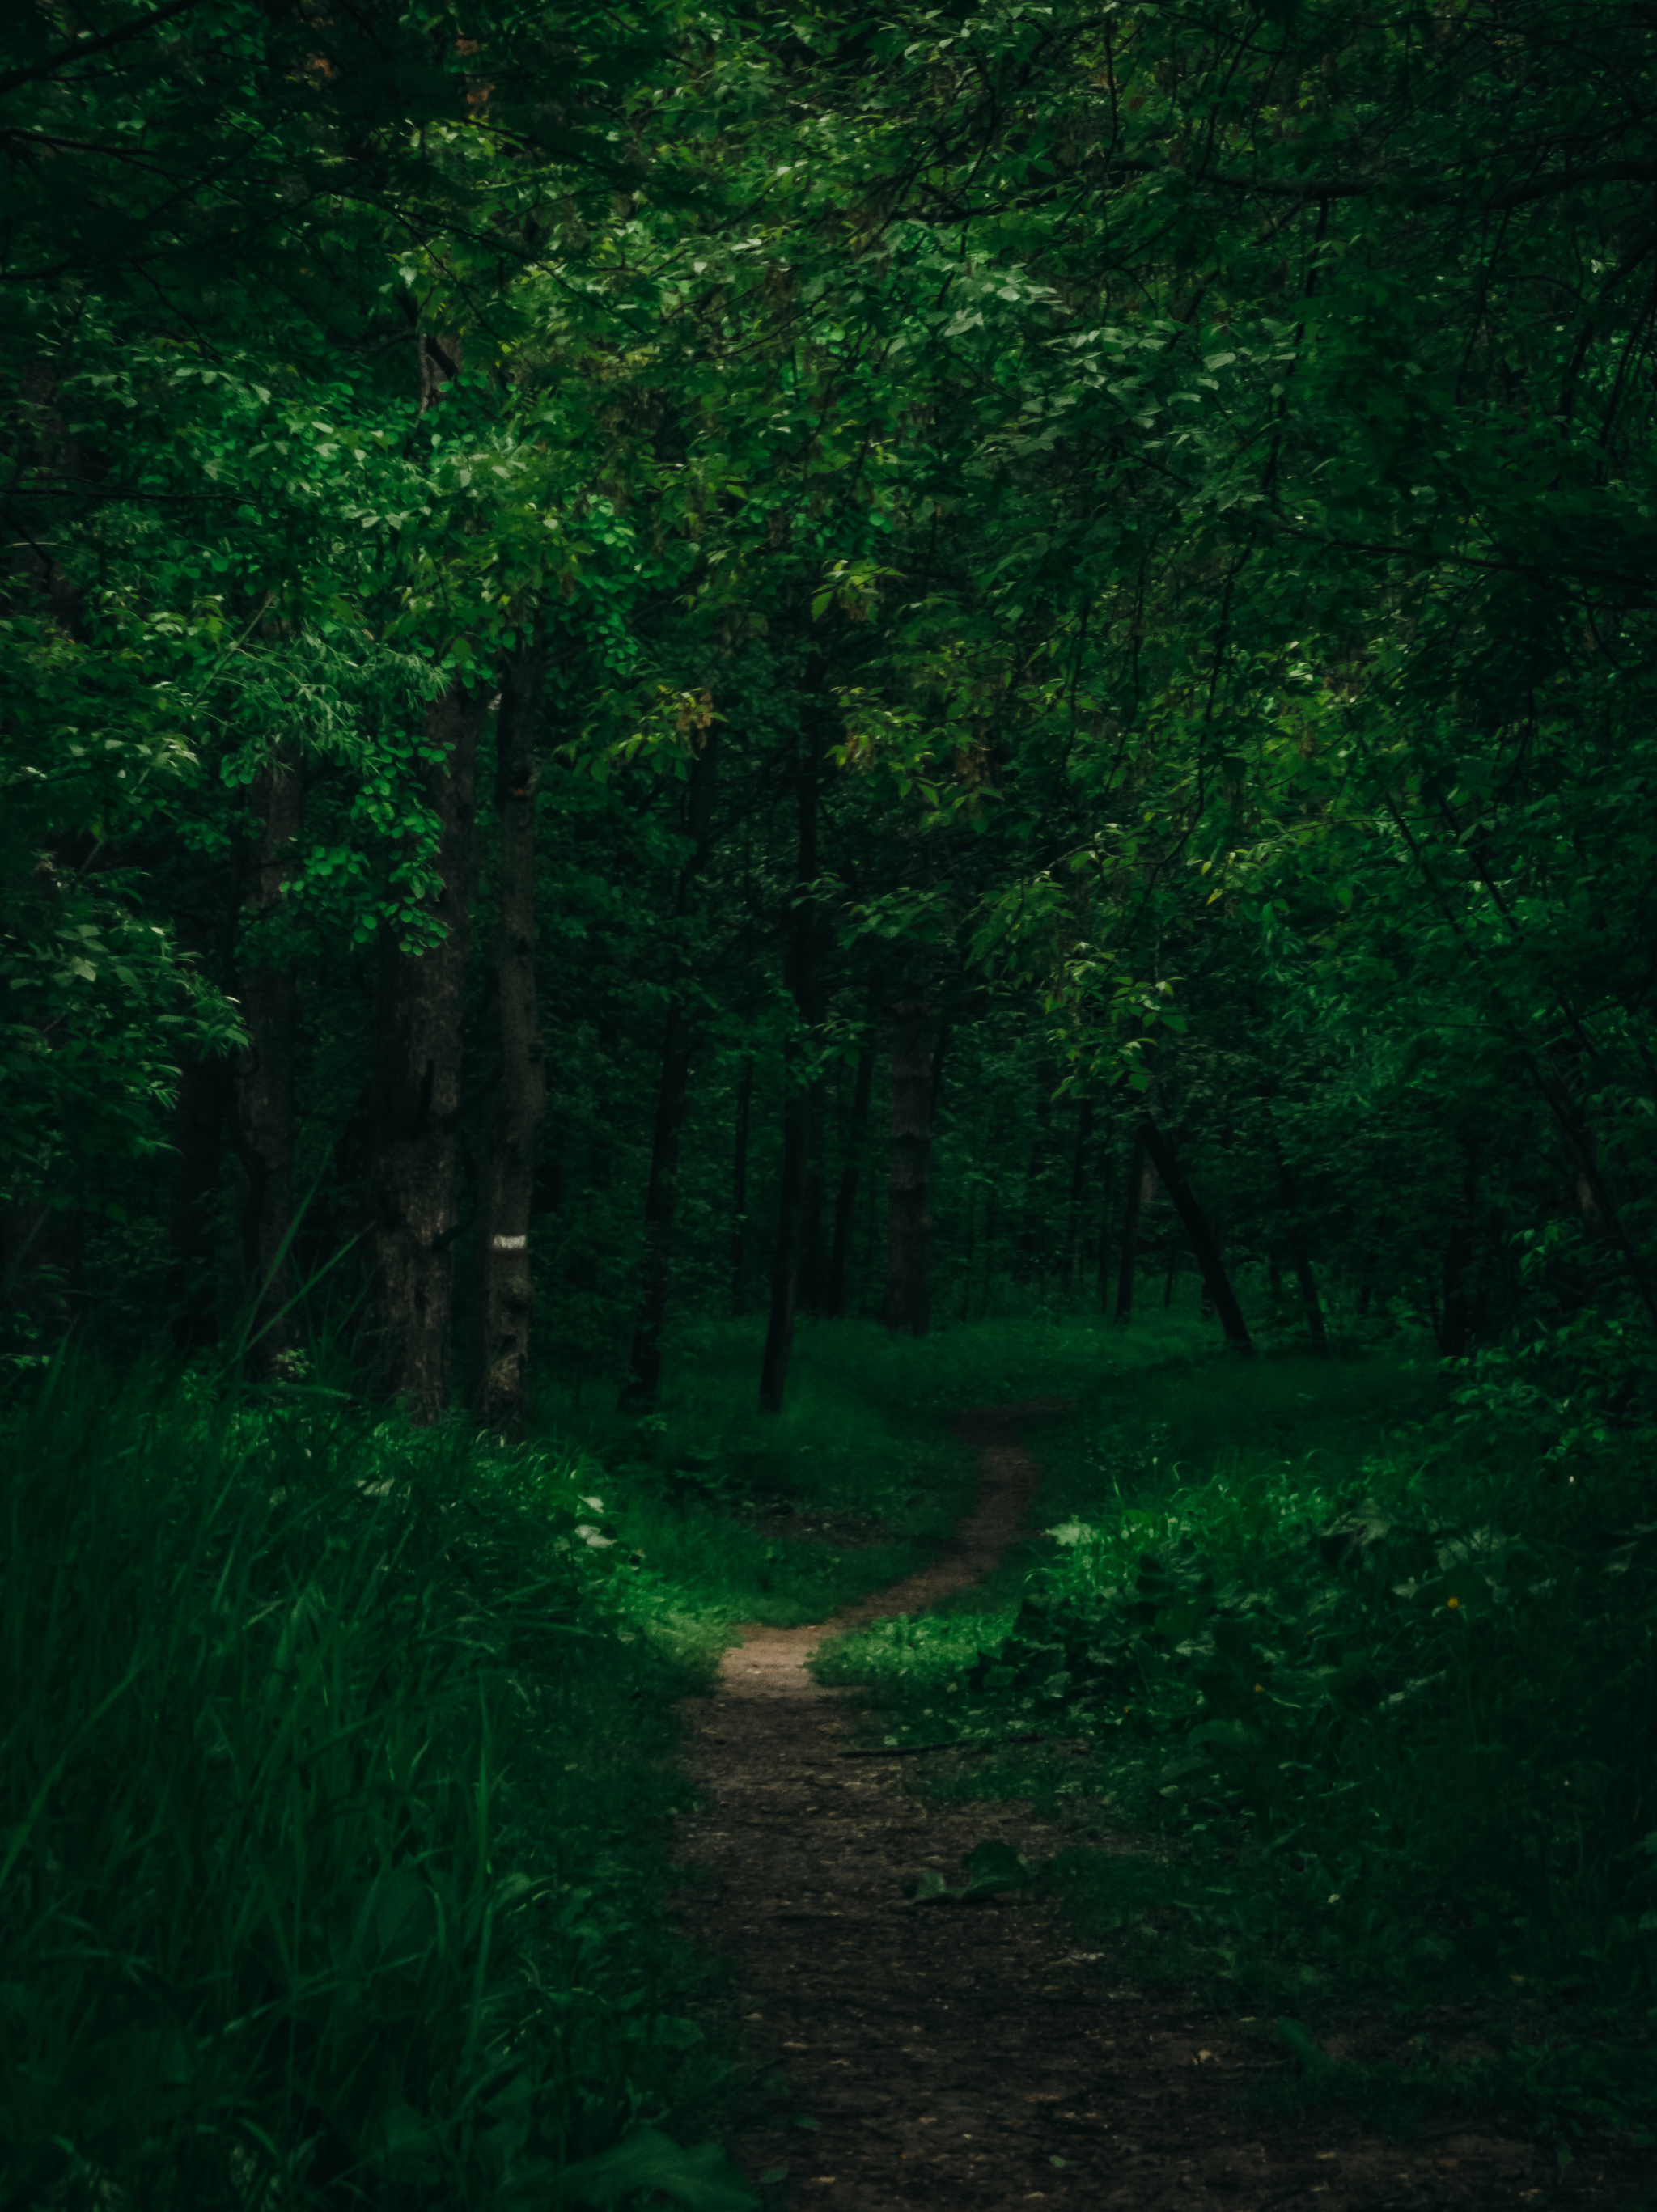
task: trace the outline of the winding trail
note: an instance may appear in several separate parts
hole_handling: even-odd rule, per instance
[[[1238,2109],[1235,2091],[1283,2066],[1268,2024],[1216,2014],[1178,1985],[1132,1986],[1125,1946],[1081,1956],[1054,1913],[1025,1901],[901,1911],[905,1877],[930,1864],[956,1881],[974,1844],[988,1836],[1045,1858],[1067,1839],[1017,1802],[930,1806],[907,1793],[908,1760],[845,1759],[841,1702],[847,1693],[816,1684],[804,1664],[826,1628],[760,1629],[727,1654],[715,1694],[685,1705],[703,1808],[681,1824],[677,1853],[706,1877],[681,1893],[681,1923],[703,1947],[735,1960],[741,2047],[753,2087],[729,2146],[751,2181],[786,2168],[767,2203],[885,2212],[912,2207],[1130,2207],[1149,2212],[1234,2205],[1239,2212],[1379,2212],[1430,2206],[1544,2207],[1563,2201],[1552,2167],[1529,2143],[1465,2132],[1405,2147],[1358,2133],[1338,2115],[1264,2124]],[[953,1542],[932,1566],[835,1617],[834,1632],[933,1605],[987,1573],[1020,1531],[1040,1476],[1021,1426],[1064,1401],[1034,1401],[964,1413],[956,1425],[981,1457],[980,1492]],[[1583,2173],[1567,2192],[1574,2205],[1605,2203]]]

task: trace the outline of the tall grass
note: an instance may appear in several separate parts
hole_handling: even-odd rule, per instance
[[[506,2204],[640,2129],[706,2115],[722,2074],[683,2012],[696,1972],[665,1932],[662,1826],[683,1790],[667,1763],[666,1698],[695,1681],[629,1622],[583,1466],[568,1455],[493,1455],[458,1433],[415,1434],[325,1400],[276,1392],[254,1405],[176,1381],[111,1376],[68,1363],[3,1407],[3,1630],[0,1647],[0,2203],[199,2206]]]

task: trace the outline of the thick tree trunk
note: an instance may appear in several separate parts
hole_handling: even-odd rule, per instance
[[[251,1373],[264,1379],[276,1374],[297,1334],[293,1306],[297,1280],[292,1244],[294,1223],[297,985],[293,968],[282,962],[258,958],[241,969],[239,994],[249,1043],[236,1062],[239,1250],[243,1294],[252,1308],[248,1323],[247,1362]],[[304,788],[293,765],[277,761],[258,773],[251,798],[263,825],[251,861],[243,902],[244,918],[255,927],[273,916],[282,899],[304,815]]]
[[[460,1227],[458,1115],[466,963],[474,865],[476,758],[487,699],[456,684],[427,710],[425,735],[440,757],[422,767],[422,796],[440,825],[437,917],[446,932],[440,943],[424,951],[404,951],[390,928],[380,940],[373,1051],[370,1331],[381,1379],[421,1425],[435,1421],[447,1404],[451,1371],[454,1243]]]
[[[760,1395],[761,1411],[780,1413],[783,1407],[792,1343],[804,1238],[814,1114],[813,1088],[798,1082],[799,1041],[790,1040],[785,1067],[784,1152],[767,1336],[762,1358]],[[810,1035],[820,1019],[816,966],[816,914],[804,890],[816,876],[816,767],[802,732],[798,765],[798,836],[793,928],[789,956],[789,985],[801,1024]]]
[[[751,1055],[744,1060],[738,1086],[732,1168],[731,1221],[730,1250],[731,1301],[732,1315],[740,1315],[743,1310],[747,1243],[749,1160],[755,1061]]]
[[[219,1330],[215,1296],[215,1211],[219,1195],[223,1136],[233,1103],[231,1061],[223,1057],[184,1057],[173,1119],[173,1142],[175,1161],[169,1195],[168,1231],[168,1297],[171,1333],[176,1349],[185,1357],[217,1342]]]
[[[618,1401],[622,1411],[643,1414],[654,1410],[659,1391],[677,1205],[679,1157],[695,1036],[677,982],[667,1010],[644,1211],[644,1239],[639,1301],[628,1367]],[[675,906],[676,919],[682,921],[689,914],[695,885],[710,849],[718,764],[717,727],[710,727],[692,766],[686,793],[686,823],[694,848],[680,873]]]
[[[1143,1128],[1136,1132],[1130,1153],[1117,1280],[1114,1321],[1124,1324],[1132,1320],[1137,1279],[1139,1224],[1145,1196],[1145,1185],[1152,1174]]]
[[[888,1330],[919,1337],[928,1334],[930,1326],[931,1224],[930,1197],[934,1031],[929,984],[923,975],[912,981],[893,1008],[891,1149],[889,1188],[889,1254],[883,1321]]]
[[[1181,1172],[1171,1146],[1147,1115],[1141,1125],[1145,1147],[1178,1212],[1191,1248],[1201,1267],[1207,1295],[1219,1317],[1228,1340],[1245,1356],[1253,1356],[1253,1341],[1223,1265],[1219,1243],[1209,1221]]]
[[[482,1258],[483,1354],[480,1410],[485,1425],[513,1437],[522,1436],[529,1407],[533,1280],[529,1237],[535,1190],[537,1141],[545,1108],[546,1076],[535,970],[536,794],[538,782],[537,735],[543,653],[540,647],[525,647],[507,660],[496,720],[496,806],[500,824],[500,907],[495,951],[501,1059],[501,1087],[483,1161],[479,1227]]]
[[[846,1312],[849,1262],[868,1127],[875,1057],[873,1043],[866,1040],[860,1049],[856,1066],[845,1151],[837,1192],[825,1310],[829,1318],[841,1318]]]

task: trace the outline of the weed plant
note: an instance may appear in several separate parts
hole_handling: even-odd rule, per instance
[[[0,2200],[5,2205],[474,2207],[543,2200],[561,2169],[586,2173],[592,2202],[675,2171],[670,2130],[705,2128],[725,2074],[688,2016],[702,1972],[673,1941],[663,1910],[665,1819],[684,1796],[671,1765],[667,1703],[701,1678],[650,1628],[661,1592],[635,1588],[584,1462],[568,1453],[501,1454],[457,1432],[414,1433],[323,1395],[287,1389],[253,1399],[152,1376],[118,1383],[83,1361],[19,1386],[3,1411],[4,1632],[0,1656]],[[689,2158],[707,2204],[749,2202],[719,2181],[712,2149]]]
[[[1454,2087],[1648,2118],[1657,2108],[1649,2038],[1657,1952],[1657,1543],[1641,1439],[1607,1431],[1569,1456],[1484,1420],[1476,1388],[1455,1405],[1435,1367],[1375,1352],[1360,1359],[1228,1359],[1101,1376],[1072,1416],[1040,1432],[1047,1559],[976,1600],[920,1620],[882,1623],[826,1650],[819,1671],[868,1687],[888,1743],[1045,1738],[944,1771],[934,1786],[948,1794],[1025,1796],[1073,1829],[1114,1830],[1109,1850],[1072,1839],[1045,1871],[1083,1929],[1126,1936],[1147,1970],[1199,1976],[1252,2002],[1306,2011],[1336,1992],[1381,1991],[1406,2010],[1467,1998],[1485,2006],[1495,2057]],[[1329,2063],[1302,2075],[1303,2087],[1350,2090],[1362,2071]],[[1559,2045],[1562,2020],[1586,2031]]]

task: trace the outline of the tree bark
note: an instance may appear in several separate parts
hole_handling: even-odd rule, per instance
[[[798,1083],[801,1041],[797,1035],[787,1045],[785,1066],[784,1150],[767,1337],[763,1352],[760,1390],[760,1410],[772,1413],[782,1411],[791,1358],[804,1238],[814,1114],[813,1087]],[[803,732],[798,763],[798,852],[793,919],[789,961],[789,985],[802,1028],[810,1036],[818,1023],[816,910],[805,890],[816,875],[816,768]]]
[[[1114,1146],[1108,1143],[1103,1164],[1102,1204],[1097,1258],[1096,1291],[1100,1312],[1108,1316],[1109,1312],[1109,1235],[1114,1164]]]
[[[866,1039],[860,1049],[856,1066],[846,1147],[837,1192],[825,1310],[829,1318],[842,1318],[846,1311],[848,1270],[870,1113],[875,1054],[873,1042]]]
[[[828,1254],[824,1232],[826,1202],[826,1083],[820,1078],[809,1091],[808,1154],[801,1237],[799,1305],[810,1316],[821,1317],[826,1308]]]
[[[420,766],[422,796],[439,823],[437,914],[445,937],[429,951],[407,951],[389,927],[380,939],[375,1012],[370,1221],[372,1276],[369,1328],[381,1380],[422,1425],[435,1420],[447,1406],[451,1376],[454,1243],[460,1228],[458,1116],[466,965],[474,868],[477,750],[488,699],[456,684],[426,712],[425,737],[440,757]]]
[[[1151,1173],[1144,1130],[1136,1131],[1131,1151],[1125,1199],[1121,1249],[1119,1261],[1114,1317],[1117,1323],[1126,1324],[1132,1319],[1136,1290],[1139,1223],[1145,1195],[1145,1184]]]
[[[537,743],[545,652],[538,644],[522,647],[507,660],[496,720],[495,805],[500,823],[500,902],[495,952],[501,1060],[501,1084],[483,1162],[479,1226],[482,1257],[483,1354],[480,1411],[484,1425],[514,1439],[522,1436],[529,1408],[533,1280],[529,1239],[535,1190],[537,1141],[546,1103],[545,1054],[539,1022],[535,957],[536,799],[539,774]]]
[[[1473,1140],[1463,1140],[1464,1171],[1460,1206],[1452,1223],[1445,1255],[1442,1314],[1438,1331],[1439,1350],[1447,1358],[1464,1358],[1470,1342],[1471,1287],[1478,1209],[1478,1147]]]
[[[1069,1201],[1067,1290],[1074,1297],[1081,1277],[1083,1249],[1083,1201],[1085,1192],[1087,1164],[1092,1130],[1093,1103],[1085,1097],[1078,1104]]]
[[[297,1280],[292,1246],[294,1224],[297,981],[291,964],[263,957],[245,967],[240,976],[240,999],[249,1042],[235,1065],[238,1176],[237,1213],[243,1297],[251,1303],[246,1357],[249,1371],[259,1380],[276,1376],[298,1334],[293,1308]],[[252,788],[252,804],[263,823],[252,858],[243,902],[244,918],[255,926],[271,918],[282,904],[304,814],[304,787],[294,764],[278,760],[258,772]]]
[[[889,1188],[889,1253],[883,1320],[888,1330],[919,1337],[928,1334],[930,1326],[931,1223],[930,1200],[934,1023],[928,980],[920,973],[904,991],[893,1007],[891,1149]]]
[[[215,1212],[219,1195],[222,1140],[232,1103],[232,1063],[225,1057],[202,1058],[192,1054],[184,1057],[173,1119],[173,1142],[175,1161],[169,1194],[168,1229],[170,1329],[176,1350],[185,1357],[217,1342],[219,1329],[215,1296]]]
[[[738,1086],[732,1170],[731,1223],[730,1255],[731,1311],[734,1316],[743,1310],[747,1243],[749,1160],[755,1061],[750,1054],[744,1060]]]
[[[1252,1340],[1223,1262],[1218,1241],[1209,1221],[1181,1172],[1170,1144],[1147,1115],[1140,1126],[1145,1147],[1181,1218],[1193,1251],[1203,1273],[1205,1288],[1229,1343],[1247,1358],[1253,1355]]]
[[[639,1413],[653,1411],[659,1397],[677,1206],[679,1158],[695,1036],[684,1000],[682,978],[676,975],[666,1015],[644,1212],[645,1232],[639,1301],[628,1367],[619,1399],[621,1411]],[[713,723],[702,733],[702,744],[694,757],[685,796],[686,822],[693,848],[679,874],[674,918],[681,922],[689,915],[697,880],[711,848],[718,762],[718,725]]]
[[[1039,1287],[1043,1278],[1046,1248],[1043,1229],[1041,1183],[1051,1137],[1052,1103],[1049,1070],[1038,1064],[1037,1075],[1039,1087],[1035,1111],[1035,1130],[1031,1143],[1025,1180],[1022,1219],[1017,1249],[1020,1279]]]

